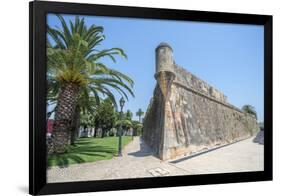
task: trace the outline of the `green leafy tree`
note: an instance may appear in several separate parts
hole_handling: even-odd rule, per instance
[[[115,125],[118,129],[122,124],[122,130],[126,130],[127,131],[134,126],[133,125],[133,124],[131,120],[124,118],[122,119],[124,120],[120,120],[120,119],[116,121]],[[124,135],[124,132],[123,133]]]
[[[133,118],[133,113],[129,110],[127,110],[124,115],[123,120],[118,119],[120,120],[117,123],[117,124],[119,127],[122,121],[122,128],[124,131],[125,129],[128,134],[128,132],[132,127],[133,129],[132,116]]]
[[[141,116],[145,114],[144,113],[141,109],[141,107],[136,113],[136,114],[139,118],[139,122],[141,123]]]
[[[93,119],[94,114],[95,116],[95,110],[96,112],[97,105],[96,101],[94,97],[85,96],[85,94],[81,93],[79,97],[78,102],[76,107],[74,116],[72,120],[72,125],[71,130],[70,141],[72,145],[73,145],[76,139],[78,138],[79,130],[81,123],[81,118],[84,117],[85,117],[85,115],[91,116],[91,119]],[[92,122],[91,124],[92,126],[90,127],[94,127]],[[89,125],[90,124],[86,125],[89,126]]]
[[[253,115],[257,120],[257,114],[255,108],[251,105],[245,105],[242,107],[242,111],[246,112],[247,113]]]
[[[102,129],[102,137],[104,137],[111,128],[113,128],[116,122],[117,118],[114,105],[110,99],[105,99],[97,108],[95,117],[95,121],[96,127],[98,127]]]
[[[81,113],[80,124],[82,126],[83,126],[84,131],[87,131],[88,128],[90,128],[94,127],[95,123],[95,118],[92,114],[88,113]]]
[[[93,95],[99,104],[101,96],[107,96],[116,105],[115,97],[111,91],[113,89],[128,99],[127,92],[133,96],[132,88],[134,83],[129,77],[115,70],[109,68],[99,60],[106,57],[116,63],[115,56],[117,55],[126,58],[124,51],[119,48],[115,48],[100,50],[96,48],[104,40],[103,27],[93,25],[87,27],[83,18],[76,17],[75,22],[69,21],[69,26],[61,15],[56,15],[61,23],[61,28],[57,28],[47,27],[48,38],[47,43],[47,69],[48,91],[47,97],[51,100],[52,96],[56,101],[55,117],[54,121],[53,134],[54,138],[53,143],[55,153],[64,153],[69,143],[69,136],[76,108],[81,92],[87,92],[88,95]]]
[[[131,121],[133,117],[133,113],[129,110],[127,110],[125,114],[125,119],[129,120],[130,121]]]
[[[140,135],[142,131],[143,126],[142,123],[141,123],[138,121],[132,121],[134,133],[134,135]]]

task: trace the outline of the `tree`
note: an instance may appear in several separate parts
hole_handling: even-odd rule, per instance
[[[85,91],[80,92],[80,93],[77,105],[75,109],[75,113],[72,120],[71,127],[70,140],[70,144],[72,144],[72,146],[77,138],[78,138],[79,130],[81,122],[81,115],[87,114],[90,115],[94,115],[95,110],[97,106],[97,104],[94,96],[90,96],[87,91]],[[58,103],[57,102],[56,98],[57,94],[53,92],[48,95],[47,97],[47,101],[49,105],[55,105]],[[49,116],[53,113],[55,109],[50,110],[47,115]]]
[[[242,111],[245,111],[243,112],[253,115],[257,120],[257,115],[256,111],[254,107],[250,105],[245,105],[242,107]]]
[[[125,114],[125,119],[129,120],[130,122],[132,120],[133,114],[130,110],[127,110]]]
[[[95,121],[95,119],[93,115],[89,113],[81,113],[81,124],[83,127],[84,131],[87,131],[88,128],[90,128],[94,127]]]
[[[53,28],[47,25],[47,66],[48,96],[56,97],[56,105],[53,132],[54,153],[64,153],[69,143],[69,136],[72,123],[79,97],[80,93],[84,92],[95,97],[98,104],[101,96],[107,96],[116,106],[116,101],[111,89],[115,90],[123,96],[128,99],[127,92],[134,96],[132,91],[133,81],[127,76],[115,70],[109,68],[99,61],[106,56],[116,63],[115,56],[117,55],[126,58],[126,55],[122,49],[118,48],[114,48],[101,50],[97,50],[96,46],[100,44],[104,40],[103,27],[92,25],[89,28],[85,25],[84,18],[76,17],[75,22],[70,21],[68,26],[62,16],[57,15],[61,23],[61,28]]]
[[[77,109],[77,119],[73,119],[74,123],[76,122],[77,126],[76,125],[76,131],[78,131],[77,129],[79,129],[80,125],[80,119],[82,115],[95,116],[96,110],[98,106],[98,104],[96,101],[95,97],[89,94],[89,93],[85,88],[84,91],[80,92],[79,99],[76,107]]]
[[[126,130],[127,133],[129,129],[133,127],[132,121],[128,119],[124,118],[123,120],[117,120],[115,124],[116,127],[120,127],[118,126],[122,125],[122,130]]]
[[[121,120],[123,121],[119,120],[118,119],[117,126],[120,126],[121,122],[122,122],[122,127],[123,131],[125,128],[127,135],[128,133],[128,132],[132,127],[133,129],[133,121],[132,123],[133,113],[129,110],[128,109],[125,113],[123,120]]]
[[[84,127],[84,128],[90,125],[93,127],[93,116],[95,115],[96,107],[97,109],[97,104],[94,97],[91,96],[91,97],[84,95],[86,94],[81,93],[79,97],[78,102],[76,107],[74,116],[72,120],[72,125],[71,130],[70,141],[72,145],[73,145],[75,141],[78,137],[80,127],[81,123]],[[92,120],[90,124],[86,124],[85,126],[85,118],[86,116],[90,116],[86,118],[91,118]]]
[[[141,109],[141,107],[136,113],[136,114],[139,118],[139,122],[141,123],[141,116],[145,114],[144,113]]]
[[[70,144],[73,145],[74,145],[74,143],[78,137],[79,135],[80,126],[81,122],[81,118],[80,114],[81,110],[79,106],[77,104],[75,111],[72,121],[71,127],[70,132],[71,130],[70,137]]]
[[[142,131],[143,126],[142,123],[141,123],[138,121],[132,121],[134,131],[134,135],[140,135]]]
[[[117,119],[117,115],[116,114],[114,105],[110,99],[105,99],[97,108],[95,117],[95,121],[96,127],[98,127],[102,129],[102,137],[104,137],[109,130],[114,127],[115,124]]]

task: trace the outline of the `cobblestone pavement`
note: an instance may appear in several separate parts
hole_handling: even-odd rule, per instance
[[[151,177],[200,174],[237,172],[248,171],[258,171],[263,170],[263,145],[253,143],[252,138],[235,143],[197,156],[181,158],[176,160],[162,161],[155,157],[152,153],[149,147],[144,144],[139,137],[135,137],[133,141],[128,144],[123,151],[123,157],[115,157],[110,160],[104,160],[91,163],[86,163],[71,165],[65,168],[55,167],[48,169],[47,174],[48,183],[55,182],[84,181],[93,180],[117,179],[126,178]]]

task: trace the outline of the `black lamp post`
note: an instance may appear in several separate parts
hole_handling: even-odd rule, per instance
[[[119,102],[120,104],[120,119],[121,123],[120,121],[119,135],[119,139],[118,152],[118,156],[121,157],[122,155],[122,138],[123,132],[122,128],[123,114],[123,109],[125,102],[124,98],[122,97]]]

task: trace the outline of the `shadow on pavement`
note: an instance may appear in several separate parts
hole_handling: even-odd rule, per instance
[[[128,153],[128,155],[137,157],[141,157],[153,155],[154,157],[154,154],[151,148],[140,138],[140,150],[135,152]]]
[[[262,130],[258,132],[256,136],[253,140],[254,143],[258,143],[263,145],[264,143],[264,130],[263,132]]]

